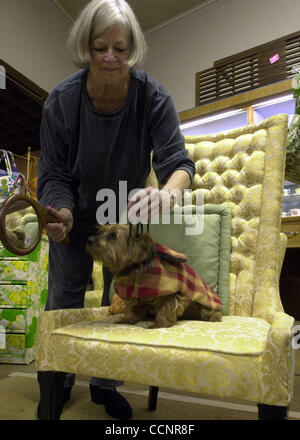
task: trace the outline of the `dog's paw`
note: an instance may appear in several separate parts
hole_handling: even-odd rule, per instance
[[[172,322],[172,323],[168,321],[160,322],[157,321],[155,322],[149,327],[148,328],[152,329],[167,328],[171,327],[175,324]]]
[[[218,322],[222,321],[222,313],[218,311],[214,311],[210,316],[208,320],[211,322]]]
[[[156,323],[152,323],[146,328],[150,329],[154,329],[161,328],[161,326],[160,326]]]
[[[135,324],[135,325],[142,328],[147,329],[153,328],[152,327],[153,325],[153,321],[140,321]]]
[[[138,318],[133,316],[129,316],[125,314],[118,314],[120,315],[115,315],[116,317],[118,316],[118,318],[115,318],[115,323],[120,323],[124,324],[135,325],[139,320]]]
[[[113,324],[123,323],[124,321],[125,315],[123,314],[114,314],[116,315],[111,315],[106,319]]]

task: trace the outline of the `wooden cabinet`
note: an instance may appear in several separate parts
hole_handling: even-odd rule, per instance
[[[0,242],[0,355],[0,363],[8,363],[27,364],[35,359],[35,352],[34,348],[37,328],[37,319],[39,314],[44,308],[46,302],[48,290],[48,239],[44,235],[37,248],[28,256],[19,257],[12,254],[5,249]]]
[[[281,231],[286,234],[288,239],[287,246],[289,248],[299,248],[299,252],[300,250],[300,216],[292,216],[290,217],[284,217],[282,218],[281,227]]]

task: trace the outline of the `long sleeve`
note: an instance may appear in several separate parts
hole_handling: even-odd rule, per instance
[[[69,208],[73,213],[74,221],[88,229],[97,222],[96,214],[103,201],[97,199],[99,191],[108,189],[116,194],[116,212],[119,208],[120,182],[126,180],[128,193],[133,189],[142,187],[150,170],[151,152],[153,152],[153,167],[160,183],[164,184],[176,170],[186,170],[193,181],[195,170],[193,161],[189,159],[179,127],[177,115],[172,99],[165,89],[143,71],[132,71],[128,95],[124,104],[118,111],[109,114],[101,112],[93,108],[89,99],[86,86],[88,70],[84,69],[67,78],[52,91],[44,106],[40,135],[41,153],[38,168],[38,186],[37,193],[39,201],[43,206],[50,205],[56,209]]]
[[[153,146],[153,160],[152,162],[153,168],[160,183],[164,184],[175,170],[185,170],[190,176],[192,183],[195,173],[195,167],[194,163],[188,156],[188,152],[185,148],[184,138],[180,131],[178,118],[172,98],[169,94],[161,92],[155,94],[152,102],[150,123],[151,125],[151,138]]]
[[[61,120],[51,114],[49,110],[44,109],[43,114],[40,132],[41,154],[38,165],[38,180],[37,193],[39,202],[44,206],[49,205],[56,209],[65,208],[69,208],[72,212],[75,205],[74,201],[72,176],[68,166],[68,145],[67,132]]]

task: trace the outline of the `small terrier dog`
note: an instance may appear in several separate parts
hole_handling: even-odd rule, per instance
[[[96,261],[103,263],[115,277],[115,291],[110,308],[110,314],[124,314],[118,322],[133,324],[140,321],[144,321],[151,317],[155,317],[154,323],[150,328],[170,327],[179,319],[186,319],[210,321],[221,321],[222,317],[221,309],[222,303],[215,293],[185,262],[187,257],[154,241],[149,233],[136,234],[135,230],[130,228],[129,225],[113,224],[98,226],[98,234],[89,238],[87,249]]]

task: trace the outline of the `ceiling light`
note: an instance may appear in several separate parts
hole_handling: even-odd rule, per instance
[[[237,109],[239,110],[236,110],[219,114],[208,117],[195,120],[190,122],[184,123],[180,125],[180,129],[184,129],[189,128],[200,125],[215,121],[233,116],[238,114],[244,111],[246,111],[242,109]]]
[[[293,94],[289,94],[278,98],[276,98],[261,102],[257,104],[252,105],[253,108],[257,108],[267,106],[272,105],[289,101],[293,99]]]

